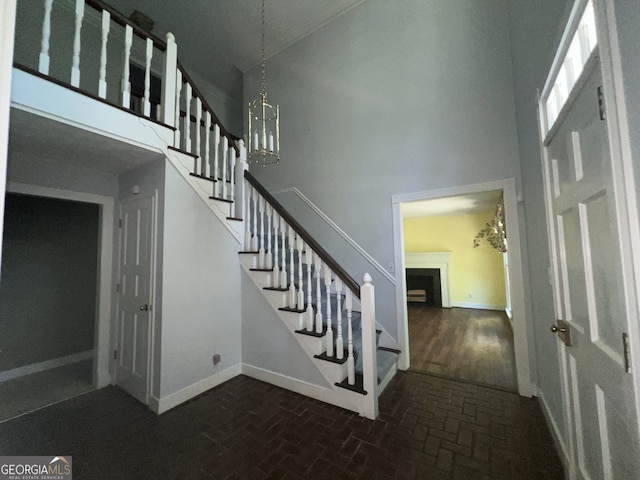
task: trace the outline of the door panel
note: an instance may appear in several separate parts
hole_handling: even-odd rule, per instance
[[[151,329],[152,277],[152,252],[154,228],[154,197],[137,198],[123,202],[122,209],[119,312],[117,375],[117,384],[140,401],[148,404]]]
[[[622,333],[628,331],[628,322],[617,219],[616,203],[606,122],[600,119],[596,89],[602,85],[600,66],[597,62],[552,138],[546,140],[544,169],[547,201],[549,206],[549,230],[553,249],[557,252],[552,269],[556,286],[554,291],[559,297],[557,317],[568,321],[573,345],[567,346],[558,341],[568,404],[571,453],[575,477],[582,479],[621,479],[634,478],[631,472],[640,472],[640,457],[638,449],[637,415],[632,376],[625,372]]]

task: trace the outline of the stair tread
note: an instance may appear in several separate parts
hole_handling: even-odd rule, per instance
[[[323,327],[323,329],[322,333],[319,333],[314,330],[308,331],[310,330],[304,329],[295,330],[295,333],[306,335],[319,338],[325,336],[326,332],[326,328]]]
[[[367,391],[364,390],[364,386],[363,375],[356,373],[355,378],[355,385],[349,385],[347,378],[340,382],[336,382],[335,385],[342,388],[358,393],[365,395],[367,395]]]
[[[300,309],[293,307],[281,307],[277,310],[283,311],[297,313],[304,313],[306,312],[306,308],[304,309]]]
[[[251,268],[250,271],[268,272],[272,272],[273,270],[274,269],[260,268]]]
[[[316,358],[334,363],[338,364],[342,364],[346,363],[348,354],[348,352],[345,348],[344,353],[344,354],[342,359],[338,359],[336,355],[331,356],[327,355],[326,351],[318,355],[314,355],[314,358]]]
[[[287,288],[275,287],[263,287],[264,290],[275,291],[286,292],[290,289]]]
[[[234,221],[243,221],[243,218],[239,217],[232,217],[230,216],[225,218],[227,218],[227,220]]]
[[[213,182],[217,182],[216,181],[214,178],[199,174],[191,173],[189,175],[194,177],[209,181]]]
[[[211,196],[210,195],[209,199],[220,201],[227,203],[233,203],[233,200],[228,199],[219,197]]]

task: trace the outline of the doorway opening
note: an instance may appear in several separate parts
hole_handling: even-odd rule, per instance
[[[427,192],[393,196],[394,242],[396,272],[399,340],[404,352],[399,365],[404,369],[412,368],[519,392],[522,396],[530,396],[535,392],[529,369],[528,334],[525,313],[515,179],[504,180]],[[439,268],[442,307],[415,302],[421,293],[415,286],[415,269]],[[508,240],[508,255],[486,243],[487,224],[491,224],[501,195],[503,199],[503,228]],[[478,237],[480,245],[474,249],[474,239],[484,229],[486,235]],[[439,265],[433,265],[429,256],[437,256]]]

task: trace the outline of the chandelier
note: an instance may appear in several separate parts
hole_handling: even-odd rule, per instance
[[[275,164],[279,163],[279,153],[280,149],[279,142],[279,106],[269,104],[267,99],[266,84],[265,36],[265,0],[262,0],[261,20],[262,40],[261,62],[262,74],[262,89],[258,98],[248,104],[248,162],[252,164],[263,165]]]

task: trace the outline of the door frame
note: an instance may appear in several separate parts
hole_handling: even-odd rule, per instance
[[[624,291],[627,307],[631,374],[635,392],[636,412],[640,413],[640,359],[637,354],[640,350],[640,227],[636,191],[627,106],[624,90],[614,0],[593,0],[598,38],[597,52],[600,57],[595,67],[601,69],[611,159],[612,177],[614,185]],[[544,144],[548,132],[543,131],[543,126],[547,127],[545,104],[583,11],[589,0],[575,0],[568,17],[543,89],[538,98],[538,122],[545,204],[545,215],[548,221],[551,210],[549,203],[551,185],[546,180],[545,171],[548,167],[549,159]],[[560,446],[562,461],[570,478],[575,478],[576,472],[573,462],[575,449],[573,434],[574,428],[570,379],[566,370],[567,358],[566,347],[558,340],[557,346],[563,405],[564,436],[555,421],[551,422],[554,435]],[[556,268],[557,256],[553,230],[547,230],[551,268]],[[554,279],[554,307],[557,315],[560,301]],[[640,414],[636,418],[638,431],[640,429]],[[573,101],[570,96],[567,102]]]
[[[153,377],[154,368],[155,323],[157,307],[156,302],[156,280],[158,209],[158,189],[148,192],[133,195],[119,200],[119,210],[118,223],[122,218],[124,204],[143,198],[151,198],[152,204],[151,228],[150,269],[149,289],[150,293],[149,304],[151,308],[149,312],[149,337],[147,369],[147,380],[145,400],[145,405],[149,405],[154,386]],[[120,294],[117,290],[115,296],[115,313],[113,317],[113,343],[111,347],[111,351],[117,350],[117,343],[119,336],[119,316]],[[119,285],[121,272],[122,238],[122,229],[118,226],[118,253],[115,259],[117,273],[115,283]],[[117,361],[115,355],[111,355],[112,384],[117,386]]]
[[[7,182],[6,191],[12,193],[98,204],[100,208],[98,252],[98,266],[96,314],[94,332],[93,384],[98,389],[109,385],[112,380],[109,368],[110,364],[111,340],[110,333],[112,301],[112,284],[114,245],[114,198],[106,196],[58,189],[14,182]]]
[[[511,291],[511,302],[518,392],[521,396],[530,397],[537,393],[537,386],[531,371],[531,363],[534,352],[529,346],[533,337],[533,328],[530,321],[531,314],[525,302],[523,264],[523,248],[520,238],[520,209],[518,196],[516,192],[516,182],[513,178],[428,191],[392,195],[392,212],[396,293],[398,342],[402,352],[398,362],[400,370],[406,370],[410,367],[408,321],[406,301],[406,284],[404,276],[404,240],[400,203],[424,200],[497,190],[502,190],[504,195],[505,215],[509,248],[509,271]]]

